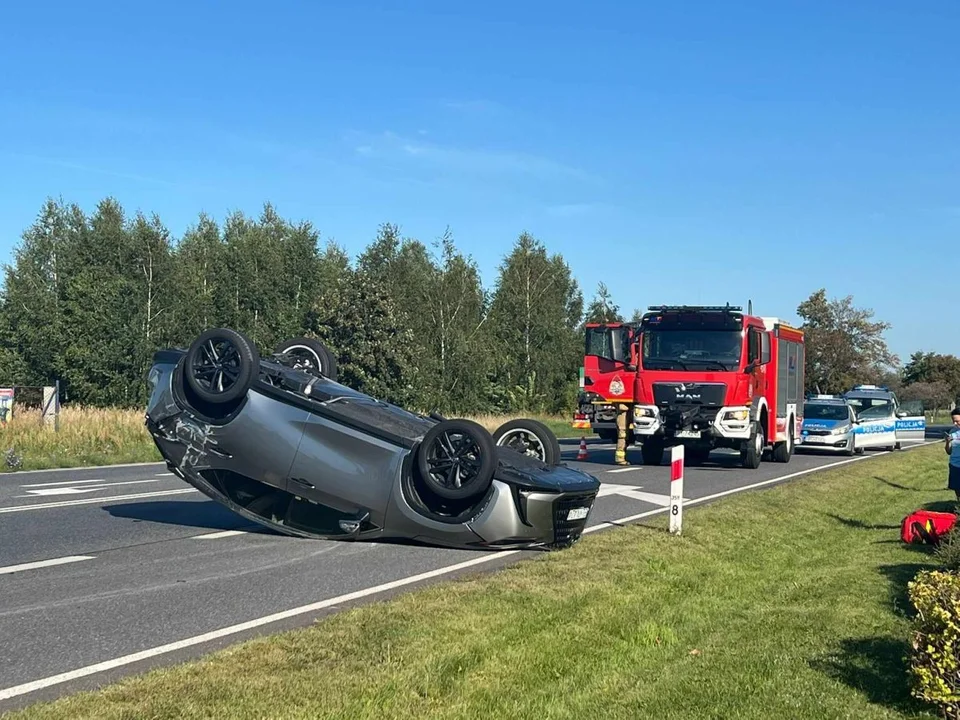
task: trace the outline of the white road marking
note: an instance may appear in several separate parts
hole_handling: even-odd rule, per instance
[[[27,495],[20,495],[15,497],[24,498],[29,497],[79,494],[97,492],[107,489],[102,486],[94,486],[85,488],[71,487],[49,488],[44,488],[29,490]]]
[[[0,567],[0,575],[5,574],[10,574],[23,571],[60,565],[77,562],[85,560],[96,559],[92,556],[68,556],[64,557],[4,567]]]
[[[250,534],[246,531],[240,530],[227,530],[229,531],[224,531],[192,536],[192,539],[216,539],[239,535]]]
[[[0,507],[0,514],[43,509],[119,501],[199,492],[193,488],[132,494],[75,500],[5,507]]]
[[[7,699],[169,653],[282,620],[340,604],[380,594],[389,590],[451,573],[461,569],[478,565],[521,553],[521,550],[506,550],[492,553],[458,563],[314,603],[298,607],[164,645],[0,690],[0,700]],[[832,463],[690,501],[684,504],[691,505],[799,476],[881,456],[888,453],[881,452]],[[666,512],[666,507],[584,528],[584,534]],[[933,444],[940,441],[931,441],[923,445]]]
[[[150,467],[164,465],[163,461],[145,462],[116,464],[98,465],[83,465],[72,467],[56,468],[52,468],[40,470],[29,470],[19,471],[10,474],[23,475],[31,475],[52,473],[75,472],[89,470],[105,469],[126,468],[140,467],[145,469]]]
[[[90,484],[103,483],[108,482],[104,479],[88,479],[84,480],[63,481],[47,483],[26,484],[19,486],[22,488],[37,488],[59,486],[74,486],[84,484]]]
[[[666,506],[670,504],[670,495],[645,492],[641,492],[641,486],[624,485],[612,483],[602,483],[597,497],[601,497],[615,494],[628,497],[645,502],[662,506]],[[684,498],[685,503],[688,498]]]
[[[643,469],[639,466],[634,467],[626,467],[609,470],[605,471],[608,473],[623,473]]]
[[[96,492],[109,489],[115,487],[136,484],[154,483],[159,481],[155,479],[126,481],[111,483],[106,483],[96,486],[79,488],[71,486],[66,487],[46,488],[27,490],[28,495],[21,495],[17,497],[48,496],[66,494],[77,494],[89,492]]]

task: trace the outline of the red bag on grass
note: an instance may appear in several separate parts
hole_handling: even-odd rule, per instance
[[[935,545],[939,544],[943,536],[953,528],[958,517],[955,513],[939,512],[924,510],[917,510],[904,518],[901,527],[901,539],[906,543],[923,543]]]

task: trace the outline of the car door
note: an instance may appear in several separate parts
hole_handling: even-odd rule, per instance
[[[903,402],[898,408],[896,414],[896,442],[905,443],[921,442],[925,439],[926,427],[925,407],[922,400],[916,400]]]
[[[856,428],[857,439],[855,444],[857,448],[872,448],[893,446],[896,442],[896,420],[893,402],[875,402],[859,409],[854,405],[857,416],[858,424]]]

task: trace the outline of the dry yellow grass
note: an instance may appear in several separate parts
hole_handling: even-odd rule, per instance
[[[144,413],[136,410],[70,406],[61,408],[58,431],[44,425],[39,410],[15,406],[12,420],[0,429],[0,451],[4,454],[0,471],[41,469],[90,465],[159,461],[160,457],[144,425]]]
[[[144,426],[144,415],[142,410],[68,406],[61,408],[58,431],[43,425],[39,410],[15,407],[13,418],[6,426],[0,426],[0,472],[141,462],[154,462],[162,460]],[[522,416],[484,414],[472,418],[492,432],[505,421]],[[559,417],[540,417],[559,437],[572,436],[569,420]]]

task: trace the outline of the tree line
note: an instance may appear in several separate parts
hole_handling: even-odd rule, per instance
[[[489,412],[570,413],[575,405],[584,345],[584,323],[625,320],[602,282],[588,305],[568,263],[527,232],[521,233],[499,264],[493,286],[485,287],[474,259],[458,250],[449,232],[431,244],[402,236],[397,225],[382,224],[370,244],[353,260],[336,242],[323,243],[311,223],[284,220],[268,202],[257,218],[235,211],[219,224],[204,213],[177,241],[156,215],[128,214],[114,198],[105,198],[89,215],[76,205],[48,199],[6,264],[0,303],[0,385],[49,385],[59,380],[63,402],[99,406],[142,407],[146,400],[145,375],[157,348],[188,345],[205,328],[228,325],[245,333],[267,354],[285,338],[303,335],[320,337],[337,355],[341,383],[406,407],[458,415]],[[871,312],[853,307],[852,298],[831,300],[819,289],[797,308],[807,334],[807,390],[837,393],[860,381],[898,384],[939,400],[960,396],[960,359],[918,352],[904,369],[888,351],[883,336],[889,325],[873,320]]]

